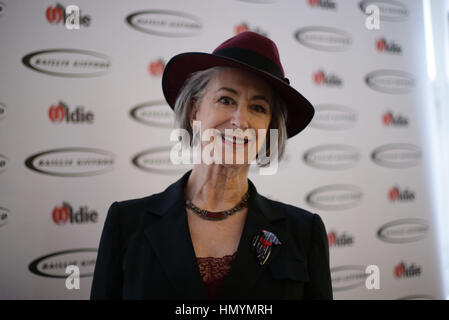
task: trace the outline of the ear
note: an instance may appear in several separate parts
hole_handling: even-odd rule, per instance
[[[197,100],[192,99],[190,103],[190,110],[189,121],[192,128],[193,126],[193,121],[197,119],[198,107],[196,101]]]

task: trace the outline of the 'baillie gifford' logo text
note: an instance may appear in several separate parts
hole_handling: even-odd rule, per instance
[[[129,14],[126,18],[126,22],[133,28],[142,32],[154,35],[166,37],[188,37],[200,34],[202,27],[202,23],[199,18],[189,14],[181,12],[165,10],[147,10],[145,11],[140,11]]]
[[[299,43],[303,45],[312,49],[323,51],[335,52],[348,50],[352,44],[352,39],[350,35],[346,32],[338,29],[322,26],[311,26],[298,29],[294,34],[294,36]]]
[[[419,219],[402,219],[390,222],[385,224],[379,228],[377,232],[377,236],[380,240],[385,242],[397,244],[413,242],[421,240],[425,238],[429,230],[429,226],[426,220]]]
[[[359,4],[360,9],[365,15],[367,11],[367,6],[373,5],[379,8],[379,16],[380,20],[384,21],[397,22],[405,20],[408,16],[409,12],[407,7],[402,3],[398,1],[394,0],[362,0]]]
[[[312,127],[317,129],[328,130],[345,130],[350,129],[356,125],[358,119],[358,115],[354,109],[345,106],[335,105],[315,105],[315,115],[310,125]]]
[[[87,50],[73,49],[49,49],[32,52],[24,56],[22,59],[23,64],[27,67],[38,72],[53,76],[73,78],[84,78],[101,76],[106,74],[109,70],[111,63],[110,58],[103,54]]]
[[[350,290],[359,287],[363,286],[368,275],[365,273],[366,267],[361,265],[345,265],[331,268],[331,274],[332,286],[334,291],[341,291]]]
[[[25,166],[29,169],[38,173],[55,176],[64,177],[82,177],[102,174],[112,170],[115,156],[111,152],[98,149],[79,147],[74,148],[66,148],[56,149],[40,152],[30,156],[25,161]]]
[[[174,165],[170,158],[170,154],[171,146],[161,146],[148,149],[144,150],[135,155],[131,160],[133,165],[139,169],[153,174],[174,175],[179,175],[192,168],[192,165]]]
[[[334,170],[347,169],[352,167],[356,165],[360,158],[360,154],[358,150],[351,146],[343,145],[323,145],[321,146],[315,147],[306,151],[303,157],[304,162],[309,165],[313,167],[321,169]]]
[[[376,91],[388,94],[404,94],[408,93],[414,89],[415,85],[415,80],[413,75],[409,73],[399,70],[377,70],[367,74],[365,77],[365,82],[368,87]]]
[[[353,208],[359,205],[363,197],[363,192],[359,187],[352,185],[330,185],[316,188],[307,194],[306,198],[306,202],[311,206],[318,209],[325,210],[344,210]]]
[[[420,148],[417,146],[409,144],[400,143],[398,144],[392,144],[381,146],[372,151],[371,156],[372,160],[378,165],[389,168],[409,168],[415,166],[420,162],[422,154]]]
[[[53,278],[67,278],[66,269],[67,266],[72,265],[78,266],[80,270],[80,277],[88,277],[93,276],[96,261],[97,249],[85,248],[74,249],[56,252],[37,258],[30,263],[28,267],[30,272],[38,276]]]
[[[150,101],[138,105],[132,108],[130,112],[130,115],[132,119],[146,125],[154,127],[165,128],[173,128],[173,112],[165,101]]]

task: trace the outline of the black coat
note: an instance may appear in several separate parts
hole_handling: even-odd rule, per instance
[[[184,188],[191,170],[180,179],[171,185],[163,192],[139,199],[113,203],[109,210],[101,237],[91,290],[91,299],[207,299],[197,263],[189,231],[185,207]],[[329,264],[329,251],[325,227],[320,217],[303,209],[268,199],[258,194],[252,182],[248,180],[250,191],[247,216],[235,258],[218,299],[333,299]],[[262,229],[270,231],[278,237],[282,244],[273,247],[270,257],[264,265],[260,265],[252,248],[251,241]]]

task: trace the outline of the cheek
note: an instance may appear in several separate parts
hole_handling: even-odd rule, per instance
[[[267,135],[271,134],[270,133],[269,126],[270,125],[271,117],[270,117],[267,119],[261,120],[259,123],[258,129],[265,129],[265,134],[258,134],[258,130],[256,130],[257,136],[257,141],[258,149],[260,149],[261,145],[265,142]]]
[[[271,116],[267,116],[267,117],[258,120],[256,128],[259,129],[264,129],[268,132],[269,132],[269,128],[271,120]]]
[[[256,146],[257,152],[259,152],[266,142],[266,135],[261,135],[261,134],[257,136],[257,141],[256,139],[257,143]],[[266,146],[265,144],[266,148],[268,148],[267,144]]]
[[[229,122],[229,114],[224,111],[220,110],[210,110],[210,111],[206,113],[202,119],[202,126],[205,128],[217,128],[224,125],[228,120]]]

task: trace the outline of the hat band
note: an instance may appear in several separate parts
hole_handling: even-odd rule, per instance
[[[218,55],[236,60],[248,65],[254,68],[259,69],[275,76],[286,82],[289,80],[284,79],[282,70],[273,61],[262,55],[254,51],[248,49],[242,48],[223,48],[212,53]]]

